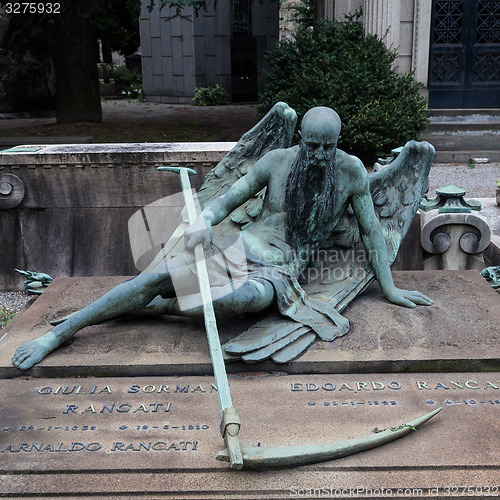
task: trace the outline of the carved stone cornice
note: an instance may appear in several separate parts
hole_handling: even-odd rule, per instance
[[[473,210],[477,211],[481,209],[481,204],[475,200],[464,200],[465,191],[452,185],[435,191],[438,195],[432,200],[427,200],[422,208],[424,212],[421,217],[422,224],[421,233],[421,244],[427,255],[424,259],[424,270],[437,269],[454,270],[471,269],[481,270],[484,266],[484,261],[481,254],[488,248],[491,240],[491,230],[486,220],[482,217],[470,212]]]

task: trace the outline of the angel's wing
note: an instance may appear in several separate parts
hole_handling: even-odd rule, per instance
[[[203,184],[197,194],[201,207],[213,199],[224,194],[234,182],[247,173],[262,156],[271,150],[290,147],[297,120],[297,113],[284,102],[278,102],[252,129],[244,134],[236,145],[219,163],[215,168],[208,173]],[[238,224],[245,225],[251,222],[261,211],[265,194],[264,189],[244,205],[231,213],[230,218]]]
[[[405,146],[399,156],[386,168],[370,175],[370,188],[376,212],[381,223],[387,245],[390,264],[394,262],[401,243],[407,232],[417,211],[426,189],[427,181],[435,151],[433,146],[427,142],[410,141]]]
[[[369,175],[370,189],[374,203],[375,211],[381,224],[387,247],[390,264],[394,261],[401,243],[409,228],[424,194],[427,180],[434,155],[434,148],[427,142],[410,141],[406,144],[401,153],[386,169]],[[376,278],[367,254],[360,242],[359,232],[356,219],[352,210],[348,210],[338,225],[327,245],[329,247],[320,253],[322,260],[314,263],[318,270],[316,279],[302,284],[309,297],[326,302],[340,312]],[[308,327],[292,322],[294,321],[274,313],[228,343],[224,347],[228,359],[241,359],[251,362],[271,357],[275,362],[286,363],[303,353],[314,340],[315,336]]]
[[[370,189],[376,214],[380,222],[387,248],[389,263],[393,263],[397,255],[401,243],[409,229],[425,191],[434,153],[434,147],[426,142],[409,141],[404,147],[401,153],[387,168],[369,175]],[[364,290],[375,277],[366,252],[360,242],[358,223],[352,211],[348,210],[332,235],[330,240],[332,244],[328,250],[327,263],[321,262],[322,279],[303,286],[310,296],[327,301],[340,312],[348,305],[353,298]],[[331,257],[332,251],[336,256]]]
[[[288,148],[291,143],[297,120],[297,113],[284,102],[278,102],[271,109],[252,129],[244,134],[233,149],[207,174],[203,184],[197,194],[197,203],[201,209],[210,201],[217,197],[222,195],[240,178],[248,172],[263,155],[272,150],[282,148]],[[162,261],[183,250],[183,238],[185,230],[188,226],[187,215],[183,212],[182,221],[167,241],[157,245],[152,253],[156,256],[147,267],[146,271],[152,270]],[[260,213],[265,195],[265,189],[230,214],[229,219],[244,228]]]

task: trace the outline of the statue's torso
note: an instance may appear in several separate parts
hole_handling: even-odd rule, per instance
[[[290,268],[294,272],[301,271],[297,268],[303,266],[303,256],[298,262],[297,253],[292,250],[287,241],[286,234],[287,221],[286,204],[286,191],[288,178],[293,161],[298,151],[298,146],[285,150],[280,151],[280,156],[270,172],[264,204],[261,212],[250,226],[241,232],[246,250],[251,259],[272,264],[283,265]],[[336,200],[331,214],[320,224],[320,228],[314,241],[310,241],[304,251],[310,254],[321,247],[321,242],[328,239],[347,209],[353,189],[352,182],[353,178],[354,158],[337,149],[336,162],[337,180],[332,195]]]

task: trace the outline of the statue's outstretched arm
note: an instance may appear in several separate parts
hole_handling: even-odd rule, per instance
[[[235,209],[250,199],[265,187],[267,186],[270,169],[274,161],[277,152],[273,151],[266,155],[256,163],[253,169],[233,184],[226,193],[210,202],[203,211],[202,215],[210,221],[211,225],[216,225],[226,218]]]
[[[209,202],[205,207],[201,215],[195,223],[186,230],[185,235],[185,245],[188,250],[192,250],[198,243],[202,243],[205,248],[210,244],[211,233],[210,229],[224,220],[234,210],[250,199],[267,185],[271,166],[274,164],[276,152],[272,151],[266,155],[256,163],[252,170],[238,180],[222,195]]]
[[[391,302],[407,307],[416,307],[416,305],[431,305],[433,301],[419,292],[400,289],[395,286],[392,278],[386,244],[380,223],[375,214],[372,198],[370,194],[367,174],[363,167],[359,172],[359,178],[356,186],[356,190],[351,199],[351,204],[355,215],[359,223],[360,233],[363,244],[368,252],[370,261],[384,296]]]

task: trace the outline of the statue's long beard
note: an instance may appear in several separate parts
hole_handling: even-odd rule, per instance
[[[322,235],[322,230],[327,224],[333,213],[335,205],[335,156],[321,168],[314,165],[314,157],[309,157],[306,150],[300,148],[291,168],[286,187],[287,235],[288,243],[298,252],[303,253],[313,242],[317,242],[327,235]]]

